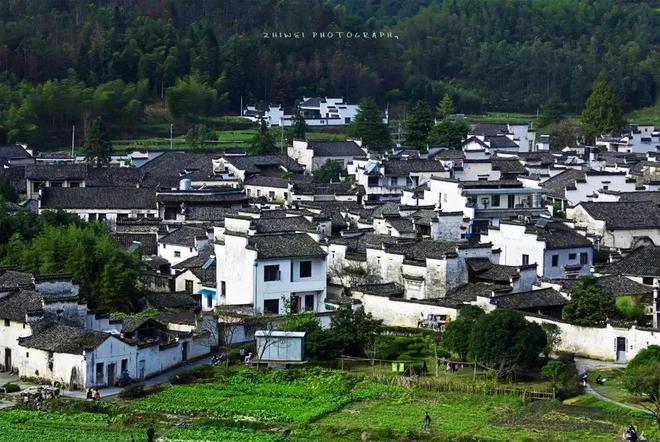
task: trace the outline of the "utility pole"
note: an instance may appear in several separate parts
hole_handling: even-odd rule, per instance
[[[171,122],[170,127],[170,150],[172,150],[173,146],[173,125]]]
[[[73,125],[72,128],[71,148],[71,155],[75,160],[75,153],[74,149],[75,145],[75,125]]]
[[[240,111],[239,115],[242,116],[243,116],[243,98],[241,95],[240,100]]]

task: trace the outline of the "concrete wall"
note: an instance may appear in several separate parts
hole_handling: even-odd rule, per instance
[[[383,320],[384,325],[390,326],[413,327],[417,327],[419,319],[430,314],[439,315],[447,315],[452,319],[456,319],[458,312],[456,309],[435,305],[395,300],[382,296],[363,294],[354,294],[353,298],[361,301],[366,313],[371,313],[375,318]]]
[[[561,331],[561,342],[557,348],[561,351],[573,352],[581,356],[597,359],[613,361],[617,360],[616,347],[616,337],[622,337],[626,339],[626,350],[625,358],[620,361],[631,359],[641,350],[651,345],[660,345],[660,330],[640,329],[633,327],[629,329],[612,327],[609,323],[605,328],[583,327],[527,314],[526,319],[540,324],[547,323],[556,324]]]

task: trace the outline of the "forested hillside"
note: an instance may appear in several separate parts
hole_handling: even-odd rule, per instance
[[[630,109],[653,104],[660,79],[660,60],[658,53],[660,18],[654,2],[609,0],[447,0],[443,1],[275,0],[248,2],[241,0],[102,0],[91,3],[83,0],[2,0],[0,10],[0,141],[27,141],[40,148],[65,140],[73,123],[85,127],[93,116],[103,116],[113,130],[126,130],[139,121],[146,103],[168,98],[184,118],[194,108],[199,114],[238,113],[239,102],[282,102],[289,107],[301,94],[340,95],[353,102],[370,95],[383,104],[408,103],[422,98],[434,106],[446,92],[452,96],[459,112],[495,110],[532,112],[557,93],[570,111],[579,112],[598,73],[605,68]],[[333,31],[391,31],[397,39],[310,39],[311,32]],[[264,39],[263,32],[307,32],[304,39]]]

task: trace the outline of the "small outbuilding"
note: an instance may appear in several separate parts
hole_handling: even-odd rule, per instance
[[[260,330],[255,333],[257,348],[257,354],[255,358],[259,363],[266,363],[270,365],[278,365],[299,364],[304,362],[305,358],[305,332],[272,331]]]

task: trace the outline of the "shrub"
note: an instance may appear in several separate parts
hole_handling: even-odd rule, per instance
[[[7,393],[14,393],[20,391],[21,389],[19,385],[11,383],[7,383],[1,388],[4,388]]]
[[[642,350],[629,362],[628,367],[629,369],[644,365],[651,363],[660,363],[660,346],[656,345],[651,345],[646,348]]]

